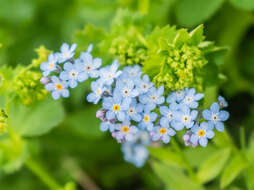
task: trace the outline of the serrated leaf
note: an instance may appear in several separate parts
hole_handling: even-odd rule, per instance
[[[180,29],[177,33],[174,39],[174,44],[178,47],[180,46],[190,39],[190,36],[187,30],[188,29]]]
[[[83,110],[72,114],[68,116],[68,117],[64,123],[66,126],[70,127],[75,130],[81,135],[83,135],[87,137],[87,138],[92,137],[100,137],[104,134],[101,130],[100,132],[100,125],[101,121],[100,120],[96,118],[96,112],[99,108],[98,106],[90,105],[92,106],[87,106],[86,109]]]
[[[176,166],[174,167],[184,168],[186,166],[185,162],[180,155],[175,152],[174,153],[171,149],[167,148],[150,147],[149,150],[150,155],[159,160],[170,166]]]
[[[64,119],[64,109],[60,101],[54,101],[51,97],[42,101],[34,104],[28,107],[18,103],[14,101],[11,105],[11,108],[9,116],[9,122],[11,126],[19,135],[24,136],[37,136],[42,135],[48,132],[53,128],[59,125]]]
[[[252,0],[232,0],[230,1],[235,7],[240,8],[246,10],[252,11],[253,9],[254,11],[254,1]]]
[[[205,38],[204,33],[204,25],[199,25],[199,26],[195,28],[195,29],[191,31],[189,35],[190,35],[191,44],[195,45],[199,45]]]
[[[198,170],[197,176],[199,180],[202,184],[207,182],[217,177],[224,167],[230,155],[230,149],[222,149],[214,153],[207,158],[204,162],[200,164],[200,166]]]
[[[178,169],[174,167],[171,167],[156,161],[153,161],[152,163],[152,167],[154,171],[163,182],[166,186],[166,189],[179,190],[186,190],[186,188],[189,190],[203,190],[203,188],[199,185],[195,183],[189,178],[187,177],[181,169]]]
[[[236,155],[235,155],[230,162],[225,168],[222,174],[221,180],[220,183],[221,188],[223,188],[223,189],[231,183],[242,171],[244,169],[248,166],[248,163],[243,159],[241,154],[240,153]]]
[[[179,23],[185,26],[192,26],[203,23],[205,21],[211,17],[221,6],[223,4],[224,0],[190,0],[181,0],[183,1],[178,1],[175,11],[176,15],[176,17]]]

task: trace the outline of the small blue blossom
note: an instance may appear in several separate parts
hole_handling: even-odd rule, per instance
[[[184,99],[185,95],[185,90],[177,90],[179,91],[175,91],[171,93],[170,93],[166,100],[167,103],[175,103],[173,102],[179,103]]]
[[[115,130],[116,128],[115,136],[119,143],[120,142],[129,141],[133,141],[135,138],[136,133],[137,135],[138,129],[136,127],[131,125],[130,121],[126,120],[123,123],[119,124],[117,124]]]
[[[114,94],[114,95],[115,96],[111,97],[104,98],[103,103],[103,108],[105,108],[107,110],[106,117],[108,120],[115,119],[115,117],[120,121],[124,121],[124,120],[126,116],[126,111],[128,110],[130,102],[129,100],[123,100],[118,94]]]
[[[92,55],[88,52],[82,52],[79,59],[79,66],[82,71],[83,71],[84,75],[86,75],[87,79],[89,77],[93,78],[97,78],[99,75],[99,70],[98,70],[102,63],[102,60],[99,58],[97,58],[93,59]]]
[[[178,110],[179,106],[177,103],[171,103],[169,107],[165,106],[161,106],[160,109],[160,113],[162,114],[162,118],[160,120],[160,124],[163,126],[169,126],[173,120],[174,119],[174,115],[173,113]]]
[[[62,51],[58,54],[59,62],[62,63],[71,59],[72,58],[73,58],[75,51],[75,50],[77,46],[76,44],[72,44],[70,47],[68,44],[64,43],[61,47],[60,50]]]
[[[100,70],[100,80],[106,85],[111,85],[114,81],[114,79],[118,77],[122,72],[120,71],[118,71],[119,66],[119,62],[116,60],[114,60],[112,64],[112,65],[105,67],[101,69]]]
[[[176,111],[173,113],[175,117],[175,121],[174,119],[171,123],[172,127],[176,130],[182,130],[185,126],[188,129],[192,127],[193,127],[194,123],[194,118],[195,120],[198,114],[198,111],[196,110],[192,110],[192,111],[186,106],[184,106],[182,105],[179,111]]]
[[[100,81],[96,81],[91,83],[91,88],[92,92],[87,96],[87,101],[90,102],[94,102],[92,103],[97,104],[101,98],[103,94],[103,93],[106,89]]]
[[[146,105],[146,108],[144,109],[151,110],[155,109],[156,105],[160,105],[160,104],[164,103],[165,99],[163,95],[164,89],[164,88],[165,87],[161,86],[157,89],[154,87],[152,87],[148,93],[143,95],[139,97],[140,102]]]
[[[170,136],[174,136],[176,133],[173,129],[168,127],[169,126],[155,126],[152,132],[151,131],[152,140],[155,141],[162,140],[165,144],[169,143],[170,139]]]
[[[229,113],[227,111],[221,110],[220,112],[220,107],[218,103],[217,104],[216,102],[211,105],[210,110],[204,110],[202,113],[202,114],[204,118],[205,119],[214,126],[215,126],[216,129],[221,132],[224,130],[224,126],[223,122],[227,120],[229,117]]]
[[[215,134],[214,133],[212,130],[213,126],[212,127],[209,123],[205,122],[203,122],[199,125],[201,126],[195,125],[192,129],[192,134],[190,139],[191,143],[195,144],[198,143],[202,146],[204,147],[207,146],[208,140],[209,139],[213,138]]]
[[[60,79],[68,82],[69,87],[74,88],[77,86],[78,82],[81,82],[87,79],[80,71],[80,69],[77,63],[73,64],[69,62],[66,62],[64,65],[64,72],[63,70],[60,74]]]
[[[220,96],[218,97],[218,101],[220,108],[228,107],[228,104],[224,97]]]
[[[140,66],[136,65],[134,66],[128,66],[123,69],[123,75],[127,75],[125,76],[127,77],[133,81],[135,82],[139,80],[140,80],[140,79],[142,72]]]
[[[185,89],[185,96],[183,100],[182,99],[181,104],[187,105],[190,108],[197,108],[198,106],[198,102],[196,102],[203,98],[204,94],[198,93],[197,94],[194,88],[190,88],[192,89]]]
[[[44,77],[48,76],[50,73],[57,70],[57,64],[58,58],[56,54],[50,54],[48,57],[48,62],[45,62],[41,63],[40,68],[43,72],[44,73],[42,73]]]
[[[123,143],[122,146],[121,150],[122,150],[124,156],[124,160],[135,165],[135,166],[139,168],[143,166],[145,163],[149,155],[149,153],[147,149],[144,145],[140,144],[129,143],[127,142],[125,143]]]
[[[124,82],[118,80],[116,83],[116,87],[115,89],[116,93],[120,94],[124,99],[130,99],[135,97],[138,96],[138,92],[134,87],[134,83],[130,80],[129,79],[126,83],[122,83]]]
[[[61,96],[67,98],[65,97],[69,97],[69,90],[67,89],[68,85],[66,82],[61,80],[57,77],[56,76],[52,76],[51,78],[51,82],[45,85],[45,89],[48,91],[52,92],[52,96],[55,100],[60,98]]]
[[[156,120],[157,116],[157,114],[153,112],[148,111],[146,110],[143,115],[142,121],[141,121],[139,125],[141,128],[142,129],[147,129],[148,131],[152,131],[154,124],[153,122]]]
[[[131,119],[137,122],[141,121],[142,118],[141,113],[143,111],[143,107],[142,104],[137,104],[136,99],[132,99],[132,100],[129,107],[127,111],[127,116],[129,120]]]
[[[108,130],[111,132],[113,132],[115,129],[115,124],[108,120],[103,122],[100,124],[100,130],[104,132]]]
[[[149,79],[148,75],[144,75],[142,79],[143,80],[138,81],[137,83],[137,87],[139,91],[140,95],[141,94],[147,93],[150,88],[153,87],[153,83],[149,81],[151,80]]]

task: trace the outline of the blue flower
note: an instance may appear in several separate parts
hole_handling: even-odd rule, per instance
[[[172,114],[174,114],[175,118],[171,123],[172,127],[176,130],[180,130],[184,128],[185,126],[188,129],[192,127],[193,127],[194,123],[194,119],[197,117],[198,113],[198,111],[196,110],[192,110],[192,111],[186,106],[182,105],[179,111],[176,111]]]
[[[218,101],[220,108],[228,107],[228,104],[224,97],[220,96],[218,97]]]
[[[185,90],[177,90],[179,91],[175,91],[171,93],[170,93],[166,100],[167,103],[175,103],[173,102],[179,103],[184,99],[185,95]]]
[[[124,67],[123,71],[123,75],[127,75],[125,76],[127,77],[135,82],[139,80],[142,73],[140,66],[136,65],[132,67],[130,66]]]
[[[146,110],[151,110],[155,109],[156,105],[158,105],[162,104],[165,100],[164,95],[163,97],[164,88],[165,87],[161,86],[157,89],[157,91],[155,87],[151,88],[148,92],[148,93],[143,95],[139,97],[140,102],[146,105]]]
[[[124,121],[124,120],[126,116],[126,111],[127,111],[129,107],[130,101],[126,100],[123,100],[120,95],[115,94],[113,95],[115,96],[111,97],[104,98],[103,103],[103,108],[105,108],[107,110],[106,117],[108,120],[115,119],[115,117],[120,121]]]
[[[51,92],[52,92],[52,96],[55,100],[60,98],[61,96],[67,98],[65,97],[69,97],[69,90],[67,88],[68,86],[66,82],[61,80],[57,77],[56,76],[52,76],[51,78],[51,82],[46,85],[45,84],[45,89]]]
[[[169,126],[155,126],[151,134],[153,142],[154,141],[162,140],[165,144],[169,143],[170,139],[170,136],[174,136],[176,133],[173,129],[168,127]]]
[[[108,120],[103,122],[100,124],[100,130],[104,132],[108,130],[111,132],[113,132],[115,129],[115,124]]]
[[[152,131],[154,124],[153,122],[156,120],[157,116],[157,114],[153,112],[148,111],[146,110],[143,115],[143,117],[141,123],[138,125],[142,128],[140,129],[147,129],[148,131]]]
[[[205,119],[214,126],[215,126],[216,129],[221,132],[222,131],[224,130],[224,126],[223,122],[227,120],[229,118],[229,114],[228,112],[223,110],[221,111],[220,112],[220,107],[218,103],[217,104],[216,102],[211,105],[210,110],[204,110],[202,113],[202,114],[204,118]]]
[[[135,166],[139,168],[143,166],[144,165],[146,161],[149,156],[149,153],[147,149],[144,145],[140,144],[129,143],[127,142],[125,143],[123,143],[122,146],[121,150],[122,150],[124,156],[124,160],[135,165]]]
[[[131,119],[137,122],[138,122],[142,119],[141,114],[142,110],[143,112],[143,108],[142,104],[137,104],[136,99],[132,99],[132,101],[127,111],[127,115],[128,119]]]
[[[136,97],[138,95],[138,91],[134,88],[134,83],[130,80],[129,80],[125,83],[124,83],[121,81],[117,80],[116,85],[115,91],[117,91],[114,93],[117,93],[121,95],[124,99],[130,99]]]
[[[62,51],[58,54],[59,58],[59,62],[62,63],[69,60],[74,56],[75,50],[77,46],[76,44],[72,44],[70,47],[68,44],[64,43],[61,47],[60,50]]]
[[[57,64],[58,58],[56,54],[50,54],[48,57],[48,62],[45,62],[41,63],[40,68],[43,72],[44,73],[42,73],[44,77],[48,76],[50,73],[57,70]]]
[[[86,52],[82,52],[79,59],[79,66],[80,68],[87,77],[96,78],[99,76],[99,70],[98,70],[102,63],[102,60],[99,58],[97,58],[93,59],[92,55],[90,53]]]
[[[122,72],[121,71],[117,71],[119,66],[119,62],[116,60],[114,61],[113,61],[112,65],[105,67],[101,69],[100,70],[100,80],[105,83],[103,84],[110,85],[114,82],[114,79],[118,77]]]
[[[153,87],[153,83],[149,81],[151,80],[149,79],[148,75],[144,75],[142,79],[143,80],[138,81],[137,83],[137,87],[139,91],[140,95],[141,94],[147,93],[150,88]]]
[[[185,96],[183,100],[182,99],[181,104],[187,105],[190,108],[197,108],[198,106],[198,102],[196,102],[203,98],[204,94],[198,93],[197,94],[194,88],[190,88],[192,89],[185,89]]]
[[[85,75],[80,72],[80,69],[76,62],[74,63],[76,64],[69,63],[71,62],[66,62],[64,65],[64,72],[63,70],[60,74],[60,79],[68,82],[69,87],[74,88],[77,86],[78,82],[81,82],[87,79]]]
[[[214,132],[212,131],[213,125],[212,127],[209,123],[205,122],[203,122],[199,125],[201,126],[195,125],[192,129],[192,133],[190,141],[194,144],[198,143],[202,146],[204,147],[207,146],[208,140],[209,139],[213,138],[214,136]]]
[[[103,94],[103,93],[106,89],[100,81],[95,81],[91,83],[91,87],[92,91],[87,97],[87,101],[90,102],[94,102],[92,103],[97,104],[101,98]]]
[[[117,124],[115,129],[118,131],[115,132],[115,136],[119,143],[120,142],[129,141],[133,141],[135,138],[136,133],[137,135],[138,129],[134,126],[132,126],[130,122],[127,120],[126,119],[123,123],[119,124]]]
[[[174,112],[178,110],[179,106],[177,103],[171,103],[169,107],[165,106],[161,106],[160,108],[160,112],[162,116],[162,118],[160,120],[160,124],[163,126],[169,126],[173,120],[174,118]]]

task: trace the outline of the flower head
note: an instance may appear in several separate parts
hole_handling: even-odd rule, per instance
[[[152,132],[151,131],[152,140],[155,141],[162,140],[165,144],[169,143],[170,139],[170,136],[174,136],[176,134],[174,130],[173,129],[168,127],[169,126],[155,126]]]
[[[228,107],[228,104],[224,97],[220,96],[218,98],[218,103],[220,107],[221,108]]]
[[[147,129],[148,131],[152,131],[154,124],[153,122],[156,120],[157,116],[157,114],[153,112],[147,111],[146,110],[143,114],[142,120],[141,121],[139,125],[141,128],[142,129]]]
[[[177,90],[179,91],[175,91],[171,93],[170,93],[166,100],[168,104],[169,103],[179,103],[184,99],[185,95],[185,91],[183,90]]]
[[[134,126],[132,126],[130,122],[127,120],[126,119],[123,123],[119,124],[116,125],[116,130],[115,135],[116,139],[120,142],[126,141],[130,141],[134,140],[135,135],[138,131],[138,129]]]
[[[92,92],[87,96],[87,101],[90,102],[94,102],[92,103],[97,104],[101,98],[103,94],[106,89],[100,81],[94,81],[96,82],[92,82],[91,85]]]
[[[201,126],[195,125],[192,129],[192,133],[190,141],[193,143],[198,143],[202,146],[205,147],[207,145],[208,141],[208,139],[210,139],[214,137],[214,132],[212,130],[213,127],[208,123],[207,122],[203,122],[199,125]]]
[[[60,98],[61,96],[67,98],[65,97],[69,97],[69,90],[67,89],[68,85],[66,81],[63,81],[58,78],[59,77],[53,76],[51,78],[51,82],[46,85],[45,88],[47,90],[51,92],[52,92],[52,96],[55,100]]]
[[[140,95],[141,94],[147,93],[149,89],[153,86],[153,85],[152,81],[151,83],[149,78],[148,75],[144,75],[142,79],[143,80],[138,81],[137,83],[137,87],[139,91]]]
[[[142,117],[141,114],[143,110],[143,108],[142,104],[137,103],[136,99],[132,99],[132,100],[129,107],[127,111],[127,115],[128,119],[133,120],[137,122],[141,121]]]
[[[111,132],[113,132],[114,131],[116,126],[113,122],[109,120],[107,120],[103,121],[100,125],[100,130],[104,132],[108,130]]]
[[[190,88],[192,89],[185,89],[186,93],[185,91],[185,96],[181,102],[181,104],[187,105],[190,108],[197,108],[198,106],[198,101],[203,98],[204,94],[198,93],[197,94],[194,88]]]
[[[124,99],[130,99],[135,97],[138,96],[138,92],[134,87],[134,82],[130,80],[126,80],[128,81],[125,83],[119,80],[119,81],[116,82],[115,94],[116,93],[117,93],[121,95]]]
[[[61,49],[61,53],[58,54],[58,59],[60,63],[62,63],[69,60],[74,56],[75,50],[77,46],[76,44],[72,44],[70,47],[67,43],[65,43],[61,46],[60,51]]]
[[[214,126],[215,126],[216,129],[221,132],[222,131],[224,130],[224,126],[223,122],[227,120],[229,117],[229,113],[227,111],[221,110],[220,112],[220,107],[218,103],[217,104],[216,102],[211,105],[210,110],[204,110],[202,113],[202,114],[204,118],[205,119]]]
[[[169,107],[165,106],[161,106],[160,108],[160,112],[162,116],[160,120],[160,124],[163,126],[168,126],[170,125],[174,118],[174,111],[175,113],[178,109],[179,105],[176,103],[171,103]]]
[[[58,70],[57,69],[58,56],[55,54],[49,54],[48,58],[48,62],[42,62],[40,66],[40,69],[44,72],[42,73],[44,77],[48,76],[51,72]]]

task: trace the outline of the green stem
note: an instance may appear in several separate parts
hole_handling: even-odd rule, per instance
[[[60,189],[61,189],[61,187],[45,169],[37,162],[31,158],[28,158],[25,163],[25,164],[34,174],[40,178],[40,180],[44,182],[49,188],[53,190]]]

